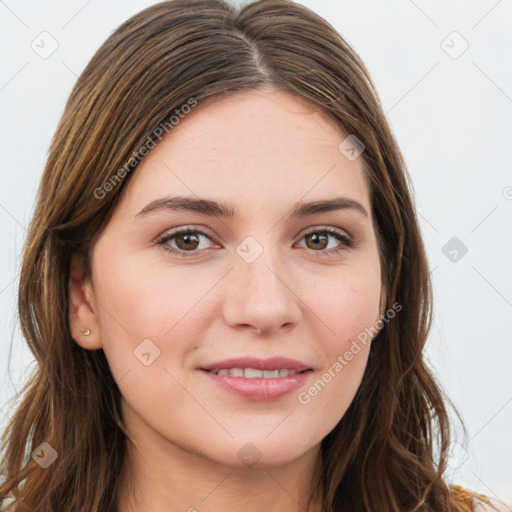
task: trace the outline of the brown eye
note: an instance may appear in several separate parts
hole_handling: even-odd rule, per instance
[[[198,250],[201,243],[202,239],[211,240],[211,236],[204,232],[198,229],[186,228],[182,228],[164,235],[156,242],[166,251],[173,254],[177,254],[181,256],[193,256],[199,254],[202,250]]]
[[[199,237],[190,232],[186,234],[181,234],[174,237],[178,249],[183,250],[191,250],[189,249],[195,250],[199,242]]]
[[[194,256],[200,254],[201,250],[199,247],[203,238],[212,241],[212,236],[198,229],[194,229],[187,227],[176,230],[161,237],[157,242],[167,252],[181,256]],[[302,240],[306,240],[306,248],[321,254],[334,255],[341,251],[356,247],[356,243],[347,235],[343,232],[333,228],[328,227],[311,231],[303,236]],[[334,239],[338,241],[338,247],[334,246],[329,248],[330,239]]]
[[[318,229],[309,232],[304,235],[302,239],[306,241],[306,248],[313,250],[315,252],[319,252],[322,254],[326,254],[330,255],[339,253],[341,251],[349,249],[356,246],[355,242],[347,235],[343,232],[333,228],[327,227],[329,228]],[[338,240],[338,247],[335,246],[328,249],[330,237]]]
[[[314,232],[316,233],[312,233],[305,236],[305,239],[311,241],[311,242],[313,246],[308,248],[320,249],[322,250],[326,248],[328,244],[328,238],[329,237],[324,234],[319,234],[319,232]]]

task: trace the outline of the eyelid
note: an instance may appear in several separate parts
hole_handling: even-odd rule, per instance
[[[314,233],[327,233],[332,237],[337,238],[340,245],[337,249],[325,249],[316,251],[310,248],[311,252],[316,252],[320,254],[335,255],[343,251],[357,248],[360,244],[344,229],[332,226],[319,226],[313,226],[302,232],[298,241],[299,243],[307,236]],[[155,243],[161,246],[167,252],[184,257],[198,255],[205,250],[184,251],[170,247],[165,247],[168,241],[182,234],[189,233],[196,233],[209,239],[214,243],[218,243],[214,234],[209,228],[201,227],[201,228],[190,225],[186,225],[166,231],[155,240]]]
[[[168,238],[170,236],[175,236],[184,233],[195,232],[206,235],[211,239],[215,239],[216,237],[215,233],[207,227],[197,227],[193,225],[187,225],[179,227],[170,229],[165,232],[156,239]]]
[[[303,232],[301,238],[309,234],[317,232],[326,231],[330,233],[335,233],[341,235],[343,235],[352,240],[353,238],[351,234],[347,230],[340,228],[332,226],[326,225],[320,225],[318,226],[314,226],[310,228]]]
[[[158,236],[155,241],[155,243],[162,246],[169,240],[173,239],[181,234],[190,233],[196,233],[204,236],[211,240],[212,242],[217,243],[215,234],[209,228],[201,227],[196,227],[192,225],[188,225],[175,228],[171,229]],[[204,252],[202,251],[182,251],[191,255],[195,253]],[[167,249],[169,253],[170,252],[179,251],[179,250],[172,248],[172,251]]]
[[[340,246],[336,249],[326,249],[315,251],[313,251],[321,254],[336,255],[343,251],[358,248],[360,244],[346,230],[331,226],[315,226],[310,228],[299,237],[299,242],[303,240],[307,236],[314,233],[327,233],[331,236],[338,239]]]
[[[212,230],[206,227],[197,227],[193,225],[183,226],[169,229],[157,237],[157,241],[184,233],[195,232],[206,235],[214,241],[216,240],[216,235]],[[311,233],[317,232],[322,230],[326,231],[335,232],[339,234],[343,234],[349,239],[353,240],[353,236],[345,229],[327,225],[317,225],[306,229],[306,231],[300,232],[294,237],[298,237],[301,232],[302,234],[301,238]]]

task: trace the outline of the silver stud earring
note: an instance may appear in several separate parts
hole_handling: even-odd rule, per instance
[[[84,328],[81,329],[81,333],[83,336],[87,336],[90,335],[91,330]]]

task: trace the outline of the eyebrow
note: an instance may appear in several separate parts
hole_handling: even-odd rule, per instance
[[[233,218],[238,210],[229,204],[206,199],[197,199],[188,197],[178,196],[176,197],[164,197],[151,202],[142,209],[136,216],[143,216],[154,211],[172,211],[176,210],[183,211],[194,212],[214,217]],[[291,211],[290,216],[294,218],[300,218],[310,216],[321,213],[339,210],[349,210],[357,212],[367,217],[369,216],[367,211],[362,204],[352,199],[344,197],[338,197],[336,198],[306,202],[300,201],[294,205]]]

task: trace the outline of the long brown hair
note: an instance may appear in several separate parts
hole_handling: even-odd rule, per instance
[[[394,511],[447,512],[469,510],[462,499],[444,480],[450,433],[445,396],[423,360],[423,350],[431,324],[431,286],[427,260],[416,217],[410,181],[403,158],[386,121],[373,83],[360,57],[328,23],[307,8],[287,0],[261,0],[240,9],[221,0],[174,0],[153,5],[125,22],[101,46],[78,79],[52,141],[24,249],[19,286],[19,315],[22,332],[38,363],[3,437],[1,504],[9,511],[116,511],[117,481],[124,462],[127,437],[120,411],[120,394],[102,350],[84,350],[73,340],[68,321],[68,289],[71,255],[80,254],[87,260],[91,245],[108,221],[123,188],[135,171],[142,146],[159,142],[158,127],[163,126],[192,99],[199,103],[239,90],[253,90],[268,84],[296,94],[330,115],[346,133],[355,135],[364,145],[363,158],[377,231],[388,304],[400,303],[402,310],[374,339],[362,383],[346,414],[322,443],[323,466],[316,491],[321,494],[325,512]],[[29,455],[45,441],[59,454],[55,464],[45,470]]]

